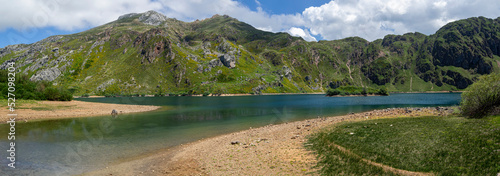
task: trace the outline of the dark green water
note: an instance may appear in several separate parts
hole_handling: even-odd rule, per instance
[[[285,95],[263,96],[219,97],[159,97],[78,99],[83,101],[128,104],[169,106],[168,110],[122,115],[116,118],[106,116],[32,122],[24,123],[19,122],[16,126],[16,169],[7,168],[8,143],[7,138],[9,127],[5,124],[0,125],[0,133],[5,135],[0,141],[0,163],[0,175],[70,175],[105,167],[116,160],[142,155],[162,149],[205,138],[227,133],[244,130],[249,128],[300,120],[322,116],[342,115],[352,112],[360,112],[378,109],[397,107],[416,107],[457,105],[460,100],[460,93],[447,93],[435,94],[393,94],[387,97],[324,97],[324,95]]]

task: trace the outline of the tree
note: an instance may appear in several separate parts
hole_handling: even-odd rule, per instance
[[[491,74],[489,75],[481,76],[478,81],[469,86],[462,95],[462,99],[460,104],[461,110],[462,115],[466,116],[470,118],[481,118],[486,116],[490,114],[500,114],[500,74]]]

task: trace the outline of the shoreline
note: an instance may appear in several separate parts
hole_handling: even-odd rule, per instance
[[[323,94],[326,95],[326,93],[324,92],[313,92],[311,93],[272,93],[252,94],[244,94],[240,93],[234,94],[227,94],[213,95],[211,94],[205,97],[215,97],[236,96],[259,96],[280,95],[319,95]],[[390,93],[462,93],[465,91],[428,91],[418,92],[414,91],[412,92],[387,92]],[[74,96],[74,98],[107,98],[104,96],[94,96],[84,97]],[[359,96],[365,96],[363,95],[346,95],[344,96],[330,96],[333,97],[340,97]],[[202,94],[196,94],[188,96],[189,97],[204,97]],[[156,97],[153,95],[146,95],[144,96],[139,96],[140,97]],[[366,95],[369,96],[385,96],[383,95]],[[168,96],[161,96],[164,97],[170,97]],[[118,97],[123,97],[121,96],[115,96]],[[137,97],[137,96],[133,96],[133,97]]]
[[[309,94],[313,95],[322,94],[326,94],[323,92],[315,92],[311,93],[271,93],[253,94],[245,94],[241,93],[233,94],[225,94],[215,95],[211,94],[207,96],[203,96],[202,94],[197,94],[185,96],[188,97],[216,97],[235,96],[260,96],[265,95],[263,96],[274,95],[309,95]],[[86,97],[74,96],[74,98],[108,98],[104,96],[92,96]],[[155,95],[146,95],[144,96],[132,96],[135,97],[155,97]],[[182,95],[177,95],[175,96],[171,96],[174,97],[179,97]],[[165,95],[161,97],[168,97],[170,96]],[[121,96],[115,96],[118,97],[123,97]]]
[[[450,91],[452,92],[448,91],[426,91],[422,92],[414,91],[412,92],[388,92],[391,93],[462,93],[466,91]]]
[[[16,121],[25,121],[23,122],[33,121],[55,119],[60,119],[75,118],[96,116],[111,115],[112,110],[116,110],[120,114],[144,112],[157,110],[161,108],[161,106],[133,105],[103,103],[87,102],[75,100],[70,101],[34,101],[34,103],[24,103],[16,108],[14,112],[17,114]],[[10,113],[6,106],[1,106],[0,113],[5,114]],[[9,120],[7,116],[2,116],[0,119],[0,124],[5,124]]]
[[[347,121],[354,121],[384,118],[400,118],[422,116],[440,116],[452,113],[452,108],[427,107],[425,108],[394,108],[375,110],[366,112],[329,117],[321,117],[310,119],[267,126],[240,131],[208,138],[153,152],[146,156],[126,159],[110,165],[105,168],[82,174],[86,175],[302,175],[315,172],[317,168],[313,168],[317,162],[315,154],[304,148],[308,135],[330,128],[336,124]]]

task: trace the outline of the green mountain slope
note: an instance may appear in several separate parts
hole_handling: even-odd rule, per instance
[[[381,39],[370,42],[358,37],[354,37],[332,41],[307,42],[300,38],[291,36],[286,33],[272,33],[258,30],[251,26],[228,16],[215,15],[211,18],[188,23],[166,17],[153,11],[140,14],[126,14],[115,21],[80,33],[69,35],[53,36],[33,44],[13,45],[0,49],[0,69],[5,69],[7,62],[15,61],[19,72],[27,74],[31,80],[51,82],[55,85],[75,90],[77,95],[86,93],[93,94],[104,94],[211,93],[274,93],[323,92],[326,88],[350,85],[378,88],[383,85],[391,91],[419,91],[458,90],[466,88],[481,75],[500,71],[500,17],[494,20],[481,17],[457,21],[444,26],[433,35],[429,36],[418,33],[410,33],[403,35],[389,35]]]

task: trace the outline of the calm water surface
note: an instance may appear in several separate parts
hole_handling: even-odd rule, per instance
[[[8,127],[5,123],[0,126],[0,133],[5,135],[0,141],[0,163],[0,175],[71,175],[101,168],[119,160],[149,153],[162,149],[201,139],[218,135],[271,124],[275,124],[324,116],[342,115],[352,112],[360,112],[378,109],[397,107],[416,107],[457,105],[460,100],[460,93],[434,93],[432,94],[393,94],[387,97],[376,96],[370,97],[324,97],[324,95],[284,95],[262,96],[218,97],[152,97],[130,98],[104,98],[78,99],[83,101],[125,104],[152,105],[168,106],[162,110],[151,112],[122,115],[116,118],[109,116],[91,117],[71,119],[51,120],[23,123],[19,122],[16,125],[16,169],[7,168],[8,143],[7,139]]]

